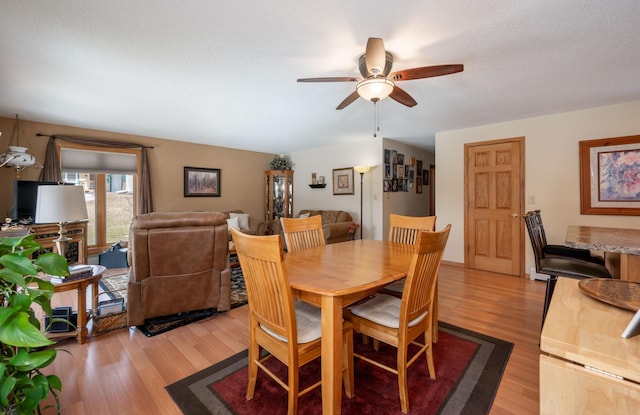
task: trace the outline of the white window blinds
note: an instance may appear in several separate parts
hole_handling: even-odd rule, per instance
[[[66,173],[71,172],[97,173],[116,174],[137,174],[137,155],[118,152],[84,150],[69,148],[61,148],[61,164],[62,172]]]

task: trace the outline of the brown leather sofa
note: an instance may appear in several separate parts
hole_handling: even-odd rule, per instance
[[[228,235],[226,217],[222,212],[155,212],[135,217],[130,228],[128,256],[130,267],[129,275],[127,312],[129,326],[142,325],[145,319],[191,311],[214,308],[221,311],[230,310],[230,273],[228,259]]]
[[[321,215],[323,227],[323,231],[327,244],[346,241],[350,240],[349,228],[353,222],[351,214],[345,211],[337,210],[301,210],[298,216],[308,213],[310,216]]]

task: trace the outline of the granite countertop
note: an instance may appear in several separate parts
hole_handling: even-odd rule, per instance
[[[571,247],[585,249],[597,250],[625,254],[640,255],[640,229],[631,229],[570,225],[568,229],[565,241],[566,245]]]

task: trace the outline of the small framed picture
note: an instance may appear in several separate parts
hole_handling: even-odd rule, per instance
[[[333,169],[333,195],[354,195],[354,171],[352,167],[347,168]]]
[[[389,163],[385,163],[384,166],[384,178],[385,180],[389,180],[392,179],[391,166]]]
[[[201,168],[193,167],[184,167],[184,197],[220,197],[220,169]]]

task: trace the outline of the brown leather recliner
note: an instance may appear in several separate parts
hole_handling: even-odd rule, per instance
[[[129,326],[142,325],[145,319],[191,311],[214,308],[221,311],[230,310],[230,274],[228,258],[228,231],[225,214],[218,212],[154,212],[135,217],[130,228],[128,256],[130,265],[127,309]]]

